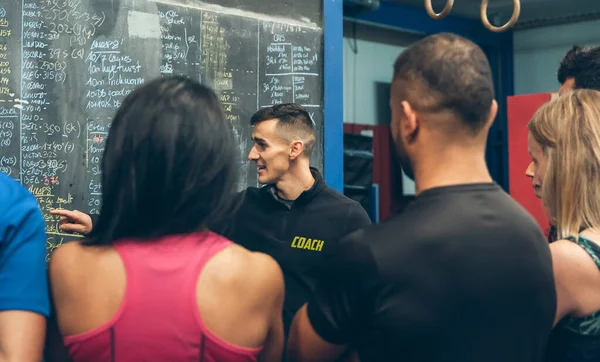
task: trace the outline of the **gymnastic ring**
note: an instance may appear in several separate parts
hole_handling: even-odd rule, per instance
[[[440,20],[446,17],[451,11],[453,6],[454,0],[447,0],[447,1],[443,9],[440,13],[436,13],[433,9],[432,5],[431,0],[425,0],[425,8],[427,12],[427,13],[431,18],[436,20]]]
[[[484,26],[489,30],[493,32],[503,32],[507,30],[513,26],[517,21],[519,17],[521,8],[520,0],[513,0],[514,9],[511,17],[509,21],[505,25],[498,27],[492,25],[489,21],[487,16],[487,12],[488,0],[482,0],[480,11],[481,20]]]

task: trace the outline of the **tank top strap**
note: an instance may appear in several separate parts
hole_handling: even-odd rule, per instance
[[[578,238],[571,236],[566,239],[575,243],[581,247],[585,252],[589,254],[598,268],[600,269],[600,246],[594,242],[587,238],[579,234]]]
[[[197,281],[205,265],[218,253],[233,243],[227,239],[211,232],[170,236],[153,240],[120,240],[113,244],[124,265],[126,274],[125,294],[118,311],[108,323],[85,334],[64,338],[73,361],[88,361],[111,360],[123,361],[140,360],[187,360],[245,362],[256,361],[261,348],[246,348],[233,345],[212,334],[198,317],[199,313],[196,292]]]
[[[199,249],[202,248],[203,250],[198,253],[198,257],[197,262],[200,268],[199,273],[206,263],[214,256],[225,248],[233,244],[231,241],[217,234],[211,232],[207,232],[198,240],[196,245]],[[207,245],[204,248],[203,245]]]
[[[148,241],[134,240],[125,240],[117,242],[114,246],[120,256],[126,270],[126,286],[125,297],[128,305],[136,305],[135,309],[128,308],[127,319],[142,318],[147,315],[163,314],[165,318],[189,320],[188,316],[196,309],[195,298],[197,280],[203,268],[212,257],[233,243],[227,239],[211,232],[204,232],[184,235],[176,235]],[[163,306],[172,305],[177,300],[181,308],[166,308]],[[121,324],[129,322],[121,319]]]
[[[578,336],[591,336],[595,338],[600,337],[600,311],[595,312],[597,313],[582,317],[566,317],[558,323],[560,327]],[[600,246],[589,239],[579,234],[578,237],[570,236],[566,238],[566,239],[579,245],[592,259],[596,265],[600,270]],[[576,343],[587,343],[586,341],[580,340]]]

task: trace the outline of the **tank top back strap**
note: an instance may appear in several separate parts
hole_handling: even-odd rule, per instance
[[[600,269],[600,246],[594,242],[587,238],[579,234],[578,238],[572,237],[568,237],[567,239],[579,245],[585,252],[589,254],[598,268]]]
[[[74,337],[68,337],[69,351],[74,361],[154,361],[189,361],[194,360],[210,362],[214,361],[255,362],[262,348],[246,348],[233,345],[212,334],[204,325],[199,315],[197,299],[197,282],[203,268],[214,255],[233,243],[217,234],[205,232],[186,235],[170,236],[154,240],[122,240],[113,244],[120,256],[125,268],[126,278],[125,293],[119,309],[111,321],[96,329]]]
[[[148,328],[155,329],[177,326],[186,334],[199,334],[202,327],[195,322],[194,318],[190,318],[196,311],[196,284],[202,269],[213,256],[233,243],[217,234],[205,232],[185,235],[170,236],[154,241],[125,241],[116,243],[115,248],[119,253],[124,264],[126,272],[125,312],[115,325],[117,329],[139,328],[139,323],[144,324],[148,321],[152,321]]]
[[[600,340],[596,339],[600,336],[600,311],[598,311],[592,315],[581,317],[566,317],[559,322],[559,326],[564,329],[573,333],[577,336],[593,337],[592,343],[600,343]],[[581,247],[591,257],[598,268],[600,269],[600,246],[589,239],[579,234],[578,238],[572,236],[566,238],[566,239],[575,243]],[[589,347],[588,342],[580,339],[574,343],[584,346]],[[600,355],[600,349],[598,351],[599,355]]]

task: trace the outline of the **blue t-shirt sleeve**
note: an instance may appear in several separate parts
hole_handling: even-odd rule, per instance
[[[9,202],[2,207],[0,214],[0,311],[15,310],[29,311],[49,316],[50,308],[46,261],[46,243],[45,224],[40,210],[34,197],[19,186],[9,187],[13,197],[1,197],[0,202]],[[4,180],[0,180],[0,188],[6,187]],[[0,194],[7,196],[6,188]]]

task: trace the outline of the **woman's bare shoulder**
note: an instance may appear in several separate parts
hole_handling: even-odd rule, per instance
[[[559,240],[549,245],[552,255],[555,281],[559,298],[564,305],[565,310],[565,314],[571,314],[576,316],[587,315],[600,309],[600,289],[600,274],[597,266],[591,256],[581,246],[574,242],[569,240]]]
[[[100,256],[109,254],[113,248],[106,246],[89,246],[85,245],[80,241],[73,241],[62,244],[52,252],[48,267],[50,279],[53,285],[53,288],[62,286],[67,287],[71,284],[79,282],[85,275],[84,271],[88,269],[93,268],[96,263],[101,261]]]
[[[581,267],[584,267],[584,271],[586,266],[594,266],[593,258],[579,245],[573,241],[562,239],[563,240],[558,240],[550,244],[550,248],[555,266],[567,268],[568,271],[577,273],[582,271]]]
[[[232,244],[214,257],[207,264],[203,273],[209,274],[219,279],[221,282],[229,284],[243,290],[252,290],[256,292],[264,291],[266,293],[274,294],[283,293],[283,274],[279,265],[272,257],[266,254],[258,252],[252,252],[236,244]]]

